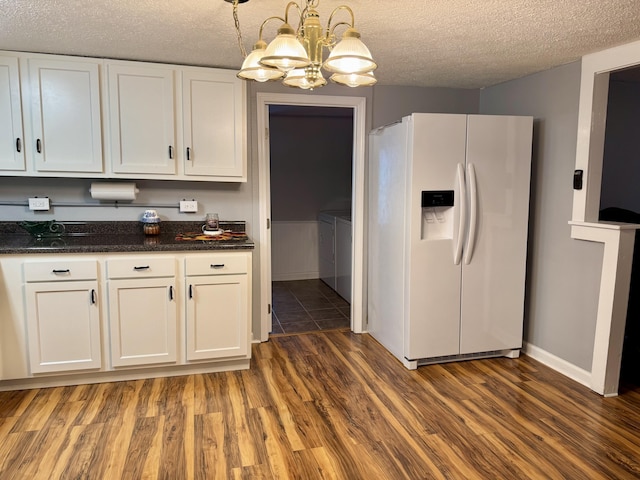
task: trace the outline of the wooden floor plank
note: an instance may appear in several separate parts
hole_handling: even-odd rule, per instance
[[[273,337],[269,342],[253,345],[251,370],[0,393],[0,478],[37,480],[53,478],[182,479],[417,479],[428,478],[461,479],[575,479],[640,478],[640,388],[625,384],[619,397],[604,398],[525,356],[515,359],[498,358],[425,366],[410,372],[371,337],[342,330]]]
[[[217,412],[206,414],[198,415],[195,420],[195,434],[194,457],[195,461],[194,470],[195,473],[194,478],[198,479],[225,480],[232,477],[225,452],[225,432],[222,413]]]

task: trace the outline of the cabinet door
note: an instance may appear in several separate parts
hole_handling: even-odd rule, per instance
[[[249,307],[247,281],[247,275],[220,275],[216,276],[187,277],[186,281],[187,303],[187,320],[186,324],[187,332],[187,360],[197,360],[244,356],[249,355]]]
[[[46,172],[103,172],[102,154],[99,64],[90,62],[54,60],[39,58],[31,58],[27,60],[29,69],[31,136],[29,150],[37,171]]]
[[[22,124],[21,96],[20,91],[18,61],[16,57],[0,56],[0,170],[25,171],[24,142]]]
[[[183,75],[183,112],[185,175],[194,175],[220,177],[230,180],[246,180],[246,159],[244,147],[244,128],[243,81],[239,79],[231,72],[218,71],[184,70]]]
[[[133,66],[114,64],[108,64],[109,115],[111,158],[111,168],[114,173],[176,174],[174,70],[170,68]]]
[[[27,321],[30,367],[31,373],[59,372],[75,370],[97,369],[101,367],[101,359],[99,314],[96,281],[62,282],[29,283],[25,284]]]
[[[177,342],[176,335],[177,308],[175,299],[174,278],[150,278],[146,279],[129,279],[109,280],[109,314],[111,357],[113,367],[174,363],[176,359]]]

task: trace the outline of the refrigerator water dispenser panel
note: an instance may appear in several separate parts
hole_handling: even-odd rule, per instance
[[[454,190],[441,190],[439,191],[422,191],[421,201],[422,211],[422,239],[425,240],[453,239],[454,201]]]
[[[433,207],[454,207],[454,190],[445,190],[443,191],[422,191],[422,208]]]

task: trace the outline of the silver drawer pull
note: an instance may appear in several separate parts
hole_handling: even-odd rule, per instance
[[[211,264],[210,267],[216,269],[224,268],[225,266],[225,264]]]
[[[147,264],[147,266],[136,266],[135,265],[134,270],[138,271],[143,270],[148,270],[150,268]]]
[[[70,272],[70,270],[68,269],[56,269],[52,270],[52,273],[57,274],[69,274]]]

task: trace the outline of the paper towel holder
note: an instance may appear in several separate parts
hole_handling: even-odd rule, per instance
[[[90,188],[90,194],[93,199],[111,201],[131,201],[135,200],[139,191],[134,182],[92,182]]]

